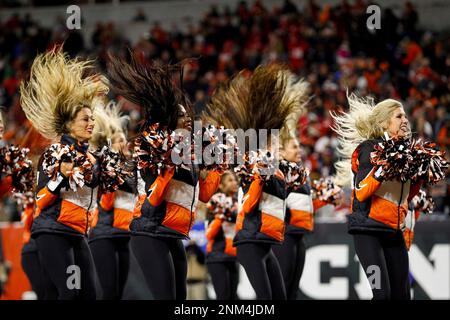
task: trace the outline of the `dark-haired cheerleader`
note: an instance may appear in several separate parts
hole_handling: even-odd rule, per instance
[[[169,66],[151,66],[144,61],[140,61],[133,55],[130,63],[112,56],[109,67],[110,81],[115,92],[128,100],[141,106],[145,112],[145,123],[137,140],[135,150],[138,156],[138,185],[143,185],[130,227],[132,236],[130,243],[154,299],[173,299],[182,300],[186,299],[186,286],[187,266],[185,249],[181,240],[187,238],[194,221],[198,199],[206,203],[216,191],[219,185],[221,173],[217,171],[210,171],[205,178],[201,177],[199,167],[191,163],[173,166],[168,158],[162,159],[156,158],[168,153],[170,159],[170,147],[163,152],[158,152],[154,149],[162,148],[165,137],[167,142],[171,133],[176,129],[183,130],[190,137],[192,130],[192,121],[189,113],[190,105],[183,92],[172,84],[173,67]]]

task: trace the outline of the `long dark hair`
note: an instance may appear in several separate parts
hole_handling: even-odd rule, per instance
[[[183,65],[179,64],[175,65],[150,63],[144,59],[138,59],[136,52],[129,51],[129,63],[123,58],[109,54],[108,72],[112,89],[115,93],[136,104],[143,108],[145,117],[144,126],[153,123],[158,123],[171,129],[175,129],[177,124],[179,105],[183,105],[187,110],[191,110],[189,99],[182,90],[173,83],[171,75],[175,72],[181,72]]]

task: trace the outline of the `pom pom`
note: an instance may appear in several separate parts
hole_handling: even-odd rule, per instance
[[[412,203],[415,211],[418,211],[428,215],[433,213],[435,205],[435,203],[431,196],[427,195],[425,191],[421,190],[420,190],[418,194],[412,199]]]
[[[244,188],[248,185],[254,180],[257,174],[263,181],[268,181],[275,171],[276,166],[276,161],[272,154],[269,151],[259,150],[256,152],[254,151],[246,152],[244,156],[244,163],[239,165],[234,168],[234,171],[239,178],[241,179],[241,183]]]
[[[165,127],[159,125],[159,123],[149,125],[147,129],[142,132],[135,141],[134,148],[134,157],[137,163],[137,168],[140,169],[148,168],[153,174],[158,175],[168,166],[173,166],[171,158],[171,153],[174,146],[175,138],[174,132]]]
[[[279,165],[279,169],[283,172],[287,186],[293,190],[298,190],[301,186],[305,184],[306,180],[309,176],[309,172],[307,168],[305,168],[301,162],[295,163],[297,162],[292,162],[285,160],[281,160]]]
[[[112,150],[108,146],[104,146],[98,153],[99,155],[101,167],[100,174],[100,187],[103,192],[113,192],[118,189],[120,185],[124,183],[126,177],[132,177],[134,174],[134,167],[131,163],[127,161],[126,157],[122,154]]]
[[[409,139],[395,138],[390,138],[386,133],[381,142],[376,144],[373,151],[370,156],[371,163],[375,166],[382,167],[382,172],[380,178],[384,180],[392,180],[397,179],[405,183],[409,179],[410,171],[410,165],[414,159],[413,158],[411,152],[411,143]]]
[[[420,139],[412,142],[412,156],[413,160],[410,165],[410,173],[409,175],[411,180],[416,181],[421,180],[428,184],[434,184],[444,179],[450,163],[445,158],[445,152],[436,149],[436,144],[431,142],[424,142]]]
[[[78,187],[82,188],[87,183],[91,183],[93,178],[93,165],[86,155],[77,153],[74,146],[64,145],[58,143],[50,146],[50,148],[43,154],[42,168],[44,173],[51,179],[55,179],[60,169],[61,162],[73,162],[73,168],[68,177],[70,190],[76,191]]]
[[[212,196],[210,200],[207,204],[207,208],[211,214],[224,220],[231,222],[235,222],[238,209],[237,205],[237,201],[234,201],[232,197],[227,196],[222,193],[217,193]]]
[[[203,137],[202,142],[202,157],[203,161],[200,165],[200,169],[215,170],[223,171],[228,170],[230,161],[236,157],[238,149],[235,137],[230,132],[230,130],[226,129],[222,126],[216,128],[214,125],[210,125],[202,128],[201,136]]]
[[[421,139],[417,140],[413,140],[401,138],[389,138],[386,133],[381,142],[374,146],[374,150],[371,154],[371,163],[376,166],[382,166],[382,171],[381,178],[385,180],[390,180],[397,179],[403,182],[408,180],[417,181],[421,180],[428,184],[434,184],[444,179],[450,163],[444,157],[445,153],[436,149],[435,143],[429,142],[423,142]]]
[[[334,181],[333,177],[329,177],[325,178],[321,178],[320,180],[314,180],[311,186],[312,188],[312,194],[314,199],[318,199],[328,204],[338,205],[343,195],[343,191]]]
[[[22,148],[12,145],[0,149],[0,172],[12,177],[12,190],[13,196],[17,201],[19,205],[23,207],[34,202],[34,171],[32,165],[32,161],[28,158],[29,148]]]

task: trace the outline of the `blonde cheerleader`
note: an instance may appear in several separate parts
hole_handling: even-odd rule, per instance
[[[256,159],[258,164],[254,166],[250,165],[238,166],[236,170],[241,179],[240,186],[242,197],[240,203],[236,226],[237,233],[232,244],[237,247],[237,259],[244,268],[258,299],[286,299],[286,292],[280,267],[278,262],[272,250],[272,245],[279,245],[284,241],[285,221],[285,203],[288,195],[285,177],[279,169],[268,175],[263,174],[262,168],[273,165],[275,170],[278,156],[278,136],[269,134],[265,144],[262,140],[258,140],[261,157]],[[274,65],[267,67],[259,66],[250,77],[246,79],[244,71],[240,73],[216,90],[212,97],[204,118],[206,122],[216,125],[222,125],[226,128],[247,130],[274,129],[283,131],[293,114],[301,112],[300,100],[287,93],[290,87],[290,83],[293,79],[287,69],[281,66]],[[269,161],[262,160],[265,156]],[[250,176],[243,173],[250,172]],[[252,156],[250,152],[246,157]]]
[[[22,83],[20,88],[22,109],[33,125],[43,136],[56,142],[42,156],[39,161],[36,194],[36,210],[30,234],[36,241],[43,266],[57,290],[59,299],[96,299],[94,262],[86,238],[90,227],[91,217],[96,206],[99,166],[96,157],[88,150],[95,124],[93,113],[95,101],[107,93],[108,89],[105,83],[105,79],[97,74],[86,76],[86,72],[93,67],[91,62],[71,59],[58,48],[36,57],[31,68],[30,79]]]
[[[336,163],[337,179],[341,185],[352,185],[352,209],[349,218],[349,233],[353,235],[355,248],[358,258],[368,277],[374,273],[374,267],[379,271],[379,282],[372,284],[373,299],[409,299],[408,286],[408,256],[402,232],[408,207],[408,203],[419,190],[420,184],[413,185],[410,180],[404,181],[400,179],[385,179],[384,167],[372,165],[371,154],[375,149],[376,145],[381,142],[383,137],[404,139],[411,135],[409,122],[402,105],[399,101],[391,99],[384,100],[376,104],[372,98],[360,98],[355,94],[348,95],[349,110],[341,114],[332,114],[335,121],[334,130],[338,133],[340,141],[339,151],[343,160]]]
[[[274,245],[272,249],[279,262],[282,272],[288,300],[295,300],[296,298],[303,269],[305,261],[305,256],[306,250],[304,238],[305,234],[312,233],[314,228],[314,212],[324,205],[324,202],[317,199],[313,199],[309,179],[300,187],[290,191],[286,201],[285,228],[284,241],[282,245]],[[293,163],[297,163],[301,161],[301,153],[300,146],[297,136],[297,127],[299,117],[306,112],[308,85],[305,81],[299,80],[292,74],[293,81],[291,81],[286,94],[289,98],[294,100],[301,106],[296,113],[291,114],[287,120],[283,130],[280,135],[280,156],[286,161]]]
[[[133,216],[133,209],[137,200],[136,177],[133,175],[125,178],[125,182],[120,185],[116,191],[108,191],[102,190],[97,201],[97,208],[95,212],[91,230],[89,234],[89,245],[92,252],[101,288],[103,300],[117,300],[121,299],[124,287],[128,276],[130,259],[129,246],[130,233],[129,226]],[[112,151],[123,157],[130,157],[130,152],[127,147],[127,141],[124,126],[128,117],[122,115],[120,111],[120,105],[111,102],[106,106],[100,106],[96,108],[94,114],[96,121],[93,136],[90,141],[91,145],[100,150],[105,147],[111,146]]]

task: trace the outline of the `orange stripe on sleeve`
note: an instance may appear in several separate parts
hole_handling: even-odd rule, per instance
[[[215,218],[208,226],[206,233],[206,238],[210,241],[214,239],[220,230],[222,225],[222,220],[218,218]]]
[[[217,190],[219,186],[222,174],[220,173],[216,170],[211,170],[213,171],[210,171],[205,179],[200,178],[199,183],[200,191],[199,196],[199,200],[206,203],[212,196]]]
[[[156,206],[160,205],[164,198],[164,194],[168,185],[174,174],[175,170],[174,168],[171,168],[167,170],[162,174],[158,176],[151,186],[149,190],[150,194],[148,195],[148,199],[150,203],[152,206]]]
[[[381,182],[375,179],[374,176],[375,168],[373,168],[365,178],[359,182],[359,184],[355,186],[355,194],[358,201],[363,202],[366,200],[375,193],[380,186]]]
[[[258,203],[261,197],[263,188],[263,184],[261,178],[258,176],[256,176],[254,181],[251,184],[248,191],[245,195],[243,199],[243,204],[242,209],[244,213],[245,214],[246,214],[252,211]]]
[[[58,197],[57,195],[50,192],[47,187],[45,187],[40,190],[36,196],[36,203],[37,207],[41,210],[47,207],[53,203],[57,198]]]
[[[22,214],[21,220],[24,226],[24,230],[29,231],[31,230],[31,228],[33,221],[33,216],[34,206],[30,205],[32,206],[27,206],[24,210]]]

